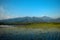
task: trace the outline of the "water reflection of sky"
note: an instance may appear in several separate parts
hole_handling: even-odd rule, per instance
[[[20,28],[0,28],[0,40],[60,40],[60,32],[58,31],[52,31],[54,30],[50,31],[48,29],[48,31],[40,29],[32,29]]]

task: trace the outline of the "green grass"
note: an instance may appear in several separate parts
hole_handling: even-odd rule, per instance
[[[6,28],[0,28],[0,34],[4,33],[4,32],[8,33],[7,32],[9,33],[12,32],[16,32],[14,31],[19,32],[24,32],[31,31],[35,30],[36,31],[35,29],[37,29],[38,32],[40,30],[44,32],[47,31],[56,31],[54,30],[59,31],[60,29],[60,23],[31,23],[30,25],[30,23],[27,25],[28,24],[24,25],[20,26],[22,25],[18,26],[17,24],[16,27],[12,27],[8,28],[10,27]]]
[[[60,30],[60,23],[33,23],[29,25],[25,25],[22,27],[27,28],[44,28],[42,29],[51,28],[59,28]],[[17,26],[20,27],[21,29],[21,26]]]
[[[7,25],[18,25],[15,27],[20,28],[38,28],[47,29],[52,28],[56,28],[60,29],[60,23],[55,22],[57,23],[53,22],[40,22],[42,23],[38,22],[34,22],[28,23],[29,22],[25,23],[19,23],[21,22],[17,23],[12,23]],[[20,26],[18,26],[19,24]],[[23,26],[21,26],[21,25],[22,25]]]

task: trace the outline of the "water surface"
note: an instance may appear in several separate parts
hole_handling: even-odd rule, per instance
[[[37,28],[33,29],[34,28],[27,28],[29,29],[25,28],[21,28],[13,27],[7,26],[9,27],[4,28],[6,27],[0,28],[0,40],[60,40],[60,31],[59,30],[55,28],[49,29],[47,30],[46,28],[46,30],[38,28],[37,30]]]

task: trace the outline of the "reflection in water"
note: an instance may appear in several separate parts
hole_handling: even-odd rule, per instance
[[[0,40],[60,40],[60,32],[56,31],[52,31],[42,32],[42,30],[40,29],[27,29],[23,28],[19,29],[16,29],[12,28],[14,29],[10,28],[12,29],[8,28],[0,28],[0,33],[1,31],[0,36]],[[2,34],[2,32],[3,32],[3,33]]]
[[[56,32],[51,32],[53,33],[46,32],[48,33],[41,33],[37,34],[33,33],[26,34],[22,33],[24,34],[6,34],[0,35],[0,40],[60,40],[60,33]]]

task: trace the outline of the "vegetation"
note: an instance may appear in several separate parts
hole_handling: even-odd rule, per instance
[[[33,23],[29,25],[25,25],[26,28],[42,28],[46,29],[51,28],[59,28],[60,30],[60,23]],[[19,27],[20,27],[20,26],[19,25]]]
[[[17,23],[0,23],[0,25],[17,25],[15,26],[20,27],[31,28],[45,28],[43,29],[50,28],[59,28],[60,30],[60,23],[56,22],[38,22],[40,23],[35,22],[31,22],[27,23],[29,22],[25,23],[15,22]]]

